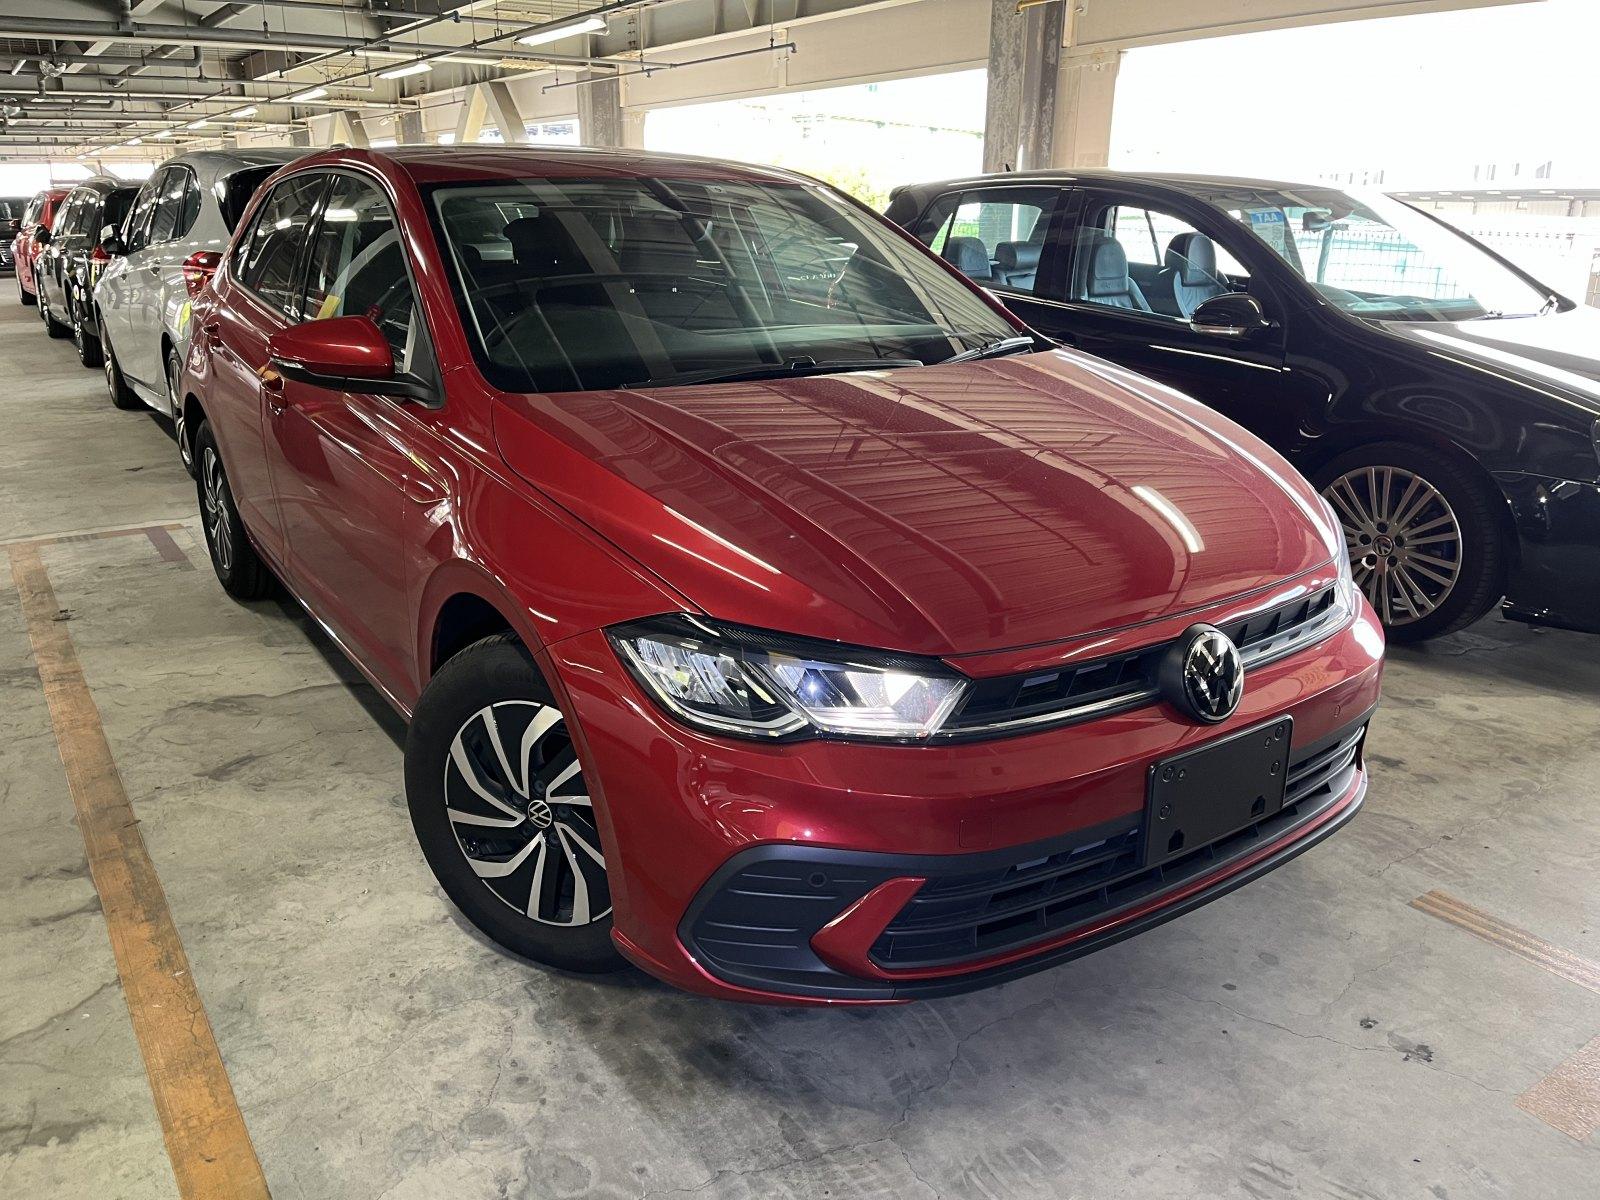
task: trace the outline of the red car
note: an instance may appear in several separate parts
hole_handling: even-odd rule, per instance
[[[1191,909],[1285,862],[1352,818],[1366,789],[1360,748],[1380,687],[1383,635],[1351,579],[1339,525],[1313,490],[1267,446],[1203,406],[1108,363],[1048,348],[981,291],[882,219],[816,182],[778,171],[693,159],[568,149],[337,150],[298,160],[261,188],[196,309],[183,387],[207,542],[224,588],[249,599],[281,579],[408,721],[407,798],[422,849],[447,894],[485,934],[516,953],[570,970],[605,970],[627,959],[679,987],[736,1000],[875,1003],[967,990],[1077,956]]]
[[[12,252],[20,302],[26,306],[37,305],[37,284],[34,273],[35,264],[43,248],[37,240],[38,231],[52,228],[58,205],[72,192],[70,186],[45,190],[38,193],[28,202],[12,244]]]

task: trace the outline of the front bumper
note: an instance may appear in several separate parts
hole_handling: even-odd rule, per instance
[[[1204,904],[1309,848],[1354,816],[1365,790],[1358,750],[1365,725],[1379,698],[1383,641],[1377,622],[1364,602],[1353,622],[1317,645],[1252,671],[1238,712],[1221,726],[1199,727],[1159,704],[1033,735],[951,745],[899,746],[820,741],[770,745],[703,738],[663,716],[622,671],[602,633],[584,634],[547,648],[547,660],[569,706],[612,870],[616,944],[634,963],[681,988],[708,995],[758,1002],[886,1003],[983,987],[1090,952]],[[1143,822],[1150,764],[1285,715],[1294,718],[1291,780],[1333,749],[1336,764],[1274,817],[1150,874],[1126,854]],[[950,926],[948,899],[996,891],[1011,926],[960,929],[942,944],[916,913],[942,905],[936,925]],[[1042,902],[1029,910],[1016,888],[1038,890]]]
[[[1497,477],[1510,504],[1519,536],[1518,557],[1509,577],[1503,611],[1509,619],[1588,632],[1600,632],[1600,546],[1600,484],[1523,474]]]

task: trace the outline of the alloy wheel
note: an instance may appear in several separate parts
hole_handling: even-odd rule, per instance
[[[1385,625],[1404,626],[1436,612],[1454,590],[1462,568],[1463,536],[1455,513],[1440,490],[1418,475],[1399,466],[1376,465],[1359,467],[1338,477],[1322,491],[1338,513],[1350,553],[1354,577]]]
[[[201,493],[208,539],[219,568],[224,574],[231,571],[233,562],[233,545],[225,494],[225,479],[219,458],[214,447],[207,445],[204,454]]]
[[[453,736],[445,769],[445,804],[456,843],[479,879],[506,905],[538,923],[572,928],[603,920],[612,911],[605,864],[593,807],[562,712],[553,707],[525,699],[495,702],[474,713]]]
[[[174,362],[169,359],[167,370],[167,383],[169,407],[173,415],[181,463],[192,472],[193,464],[193,452],[187,437],[183,408],[179,401],[179,386]]]
[[[102,353],[102,366],[108,392],[115,402],[118,397],[118,381],[117,374],[118,370],[103,318],[100,323],[99,331]]]

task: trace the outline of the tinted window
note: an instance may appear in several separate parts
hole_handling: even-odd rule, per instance
[[[130,253],[139,250],[146,244],[150,218],[160,194],[161,188],[166,172],[158,172],[151,180],[147,181],[139,191],[128,220],[124,235],[127,248]]]
[[[240,282],[255,291],[264,301],[291,316],[298,308],[297,268],[313,209],[327,179],[325,174],[295,176],[278,184],[264,201],[250,233],[238,250],[235,271]]]
[[[231,233],[235,228],[258,188],[272,175],[282,168],[282,164],[275,163],[237,171],[219,182],[217,188],[220,211],[227,229]]]
[[[24,214],[23,221],[24,227],[30,227],[39,223],[39,216],[43,206],[43,196],[35,196],[28,204]]]
[[[496,385],[517,392],[589,390],[621,386],[675,386],[722,376],[899,367],[931,364],[1017,333],[1007,320],[883,222],[817,185],[671,178],[613,179],[541,179],[429,189],[481,367]]]
[[[105,226],[120,227],[129,213],[137,193],[135,188],[126,188],[112,192],[105,200],[97,221],[89,233],[97,243]]]
[[[919,224],[920,234],[934,251],[966,275],[987,286],[1022,292],[1034,292],[1045,238],[1059,192],[1043,188],[992,189],[942,197]]]
[[[186,195],[192,178],[188,172],[177,168],[169,168],[165,175],[157,201],[147,240],[152,244],[164,243],[175,239],[185,227],[181,225]]]
[[[377,188],[352,176],[334,175],[308,260],[306,291],[301,310],[302,320],[317,320],[343,316],[368,316],[382,329],[393,350],[397,370],[411,370],[418,336],[416,307],[405,265],[403,248],[390,206]]]
[[[52,236],[58,240],[68,237],[72,231],[74,219],[81,210],[81,203],[84,197],[82,193],[74,192],[57,208],[52,228]]]
[[[1075,301],[1186,321],[1197,304],[1212,295],[1248,288],[1248,272],[1226,250],[1184,218],[1159,208],[1125,203],[1088,206],[1075,239],[1069,298]]]
[[[178,215],[174,236],[180,238],[186,236],[192,228],[199,214],[201,198],[199,185],[193,175],[185,170],[186,185]]]

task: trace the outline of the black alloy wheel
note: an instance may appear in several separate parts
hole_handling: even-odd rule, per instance
[[[196,433],[196,451],[200,469],[196,482],[205,539],[214,570],[225,591],[239,600],[257,600],[269,595],[274,588],[274,578],[252,544],[237,511],[217,444],[209,424],[203,421]]]
[[[186,428],[181,388],[181,360],[176,349],[168,347],[165,370],[168,403],[173,416],[180,460],[190,477],[196,477],[193,447]]]
[[[73,343],[81,364],[86,368],[93,369],[100,368],[103,364],[103,356],[98,334],[92,337],[88,333],[83,317],[83,303],[73,303],[69,296],[68,305]]]
[[[610,971],[624,965],[610,940],[612,906],[601,832],[566,719],[524,647],[509,635],[496,635],[474,644],[448,661],[425,690],[408,731],[406,754],[407,799],[419,843],[442,888],[465,916],[492,940],[519,955],[554,967],[583,972]]]

